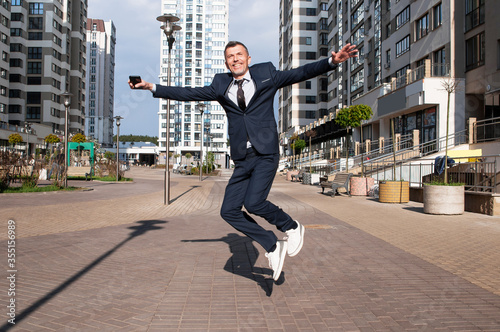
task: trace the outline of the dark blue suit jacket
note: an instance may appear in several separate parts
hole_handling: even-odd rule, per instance
[[[255,94],[247,104],[247,108],[244,112],[232,101],[227,96],[227,91],[233,79],[232,73],[216,74],[210,86],[192,88],[184,87],[171,87],[156,85],[156,90],[153,96],[157,98],[163,98],[182,101],[218,101],[226,112],[228,119],[228,132],[230,140],[231,156],[233,160],[241,160],[245,158],[247,137],[258,152],[262,154],[273,154],[279,152],[279,145],[276,119],[275,121],[273,104],[275,94],[280,88],[318,76],[338,66],[329,64],[328,59],[324,59],[287,71],[278,71],[271,62],[253,65],[249,69],[256,86]]]

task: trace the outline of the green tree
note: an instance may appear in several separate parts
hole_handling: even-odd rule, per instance
[[[108,159],[109,160],[114,160],[115,158],[115,153],[108,151],[107,150],[104,154],[104,158]]]
[[[353,105],[339,111],[334,121],[340,126],[348,130],[356,127],[361,126],[361,142],[363,142],[362,129],[362,121],[370,119],[373,114],[371,107],[364,105]],[[349,140],[346,136],[346,147],[347,151],[346,155],[346,171],[348,172],[349,145]],[[363,156],[361,159],[361,176],[363,176]]]
[[[80,133],[75,134],[72,138],[71,141],[72,142],[83,143],[87,141],[86,136]]]
[[[12,133],[14,134],[10,134],[8,138],[9,143],[13,145],[24,142],[23,141],[23,139],[21,135],[17,133]]]
[[[215,156],[213,152],[209,151],[209,152],[205,154],[205,164],[207,172],[209,171],[207,170],[213,170],[214,163],[215,159]]]
[[[53,134],[48,134],[44,139],[45,142],[50,144],[59,143],[61,140],[57,135]]]
[[[192,154],[188,152],[188,153],[185,154],[186,159],[188,160],[192,158]]]
[[[296,139],[293,144],[294,144],[294,152],[299,155],[306,146],[306,144],[305,140],[300,139]]]

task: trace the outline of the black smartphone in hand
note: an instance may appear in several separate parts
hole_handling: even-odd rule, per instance
[[[130,82],[134,85],[135,88],[135,85],[141,82],[142,80],[140,76],[129,76],[129,78]]]

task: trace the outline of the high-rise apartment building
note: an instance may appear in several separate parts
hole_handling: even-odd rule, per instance
[[[469,117],[481,118],[499,116],[500,38],[499,24],[494,16],[500,9],[500,3],[495,1],[475,0],[446,1],[442,0],[333,0],[327,1],[318,0],[306,1],[281,0],[281,25],[282,31],[280,60],[282,69],[299,65],[304,52],[314,52],[311,46],[316,45],[316,58],[323,55],[323,44],[327,42],[328,52],[341,49],[346,43],[357,44],[360,55],[328,74],[326,106],[321,96],[324,92],[323,85],[305,82],[296,87],[283,91],[280,98],[280,127],[283,138],[320,126],[334,118],[336,110],[352,105],[365,104],[373,109],[374,115],[363,127],[363,139],[377,140],[381,137],[391,137],[390,124],[394,119],[396,133],[406,135],[418,130],[421,143],[445,136],[446,126],[447,94],[442,84],[451,79],[459,82],[458,89],[451,95],[450,112],[450,132],[464,131]],[[316,144],[314,150],[330,151],[331,147],[337,145],[338,134],[315,138]],[[314,109],[317,114],[309,113],[309,127],[299,129],[304,123],[303,113]],[[326,9],[328,29],[326,40],[321,25]],[[301,100],[308,97],[312,105],[302,105]],[[354,139],[359,140],[360,134],[358,128],[354,133]]]
[[[49,0],[14,0],[3,1],[0,10],[2,21],[0,28],[1,38],[0,48],[2,53],[0,85],[0,119],[12,125],[23,126],[27,122],[49,126],[55,132],[64,129],[65,108],[59,95],[66,91],[73,93],[68,119],[70,132],[84,132],[86,58],[85,53],[87,1]]]
[[[115,50],[116,40],[116,29],[112,21],[105,21],[98,19],[89,19],[87,21],[87,52],[86,56],[87,60],[86,100],[85,135],[90,138],[94,139],[104,147],[109,147],[113,145],[114,87]]]
[[[0,70],[0,121],[8,122],[8,114],[9,96],[7,92],[9,85],[9,75],[10,65],[8,60],[10,51],[9,39],[10,33],[10,22],[11,20],[10,1],[6,0],[1,0],[0,15],[1,20],[0,29],[0,36],[1,40],[0,47],[0,51],[2,55]]]
[[[311,1],[293,1],[288,0],[280,2],[280,70],[288,70],[325,57],[329,55],[328,34],[329,30],[328,19],[328,3],[315,0]],[[305,125],[328,113],[327,112],[328,88],[328,79],[326,75],[321,75],[310,80],[281,89],[279,93],[280,108],[279,113],[279,128],[283,133]]]
[[[224,56],[224,49],[228,39],[228,22],[229,0],[196,1],[190,0],[162,0],[162,14],[171,14],[179,17],[181,21],[175,22],[183,28],[175,33],[176,40],[172,49],[171,66],[172,75],[170,82],[172,86],[199,87],[210,85],[215,74],[226,72]],[[207,150],[213,152],[215,156],[215,163],[223,167],[228,165],[227,119],[224,111],[218,102],[204,102],[203,118],[198,109],[198,102],[186,102],[170,101],[170,124],[166,122],[167,102],[161,99],[159,113],[159,139],[160,151],[166,152],[166,135],[169,134],[170,150],[174,155],[184,155],[188,153],[197,158],[203,145],[204,156]],[[163,85],[168,84],[168,44],[165,36],[162,32],[161,45],[161,67],[160,80]]]

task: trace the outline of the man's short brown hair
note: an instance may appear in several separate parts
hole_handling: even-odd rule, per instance
[[[226,54],[226,50],[229,48],[234,47],[239,45],[244,47],[247,53],[248,56],[249,54],[249,52],[247,47],[242,43],[238,41],[229,41],[225,47],[224,54]]]

